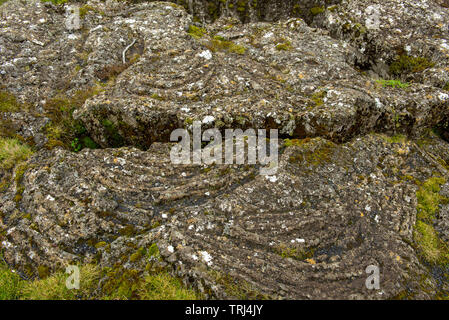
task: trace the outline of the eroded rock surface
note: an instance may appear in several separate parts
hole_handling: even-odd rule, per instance
[[[244,2],[244,10],[215,1],[155,2],[88,1],[81,4],[81,29],[66,30],[66,6],[30,1],[9,0],[0,7],[0,81],[1,89],[29,106],[29,110],[8,110],[1,113],[2,136],[8,130],[34,143],[36,152],[28,161],[17,165],[13,172],[0,171],[0,241],[4,259],[27,277],[37,276],[39,267],[54,270],[76,261],[145,272],[155,264],[165,267],[210,298],[365,299],[413,298],[428,299],[448,294],[448,265],[427,261],[415,227],[423,209],[419,194],[428,182],[437,177],[438,185],[430,189],[432,199],[441,198],[430,226],[437,236],[439,250],[447,249],[449,220],[449,143],[429,131],[437,127],[442,138],[447,137],[449,98],[448,58],[449,54],[449,10],[443,1],[358,1],[270,1]],[[170,160],[170,133],[177,128],[191,128],[196,119],[205,127],[280,129],[278,172],[270,176],[260,175],[258,165],[173,165]],[[73,116],[101,149],[85,149],[77,153],[58,147],[48,150],[45,137],[55,109],[72,107],[80,103]],[[369,264],[381,267],[381,290],[368,290],[365,284]],[[160,253],[160,259],[139,254],[156,244]]]

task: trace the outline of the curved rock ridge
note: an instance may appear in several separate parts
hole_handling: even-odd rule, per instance
[[[416,298],[431,298],[430,292],[449,289],[433,278],[421,261],[414,243],[413,228],[416,221],[418,181],[424,181],[437,174],[447,178],[449,173],[435,158],[446,162],[448,153],[431,153],[433,148],[447,151],[447,144],[437,138],[419,145],[412,141],[392,142],[385,136],[370,135],[342,145],[320,138],[299,140],[284,150],[279,162],[279,170],[275,176],[262,176],[250,166],[172,166],[169,156],[170,145],[155,144],[146,152],[128,148],[83,151],[77,154],[59,150],[39,152],[28,162],[22,180],[2,195],[3,226],[7,230],[3,241],[4,255],[8,262],[23,269],[44,265],[53,269],[69,261],[97,261],[107,266],[121,260],[127,268],[134,268],[141,263],[127,259],[133,250],[122,244],[129,241],[136,247],[146,247],[156,242],[165,261],[172,265],[175,273],[214,297],[235,297],[236,293],[228,290],[217,275],[225,274],[243,283],[247,296],[296,299],[325,298],[364,299],[393,298],[404,291]],[[381,266],[382,290],[373,292],[365,287],[366,274],[365,269],[369,265]],[[447,207],[435,222],[439,229],[447,225]],[[20,185],[24,190],[21,201],[13,200]]]
[[[449,143],[449,36],[449,6],[446,0],[226,1],[87,1],[56,5],[49,2],[9,0],[0,6],[0,139],[33,145],[34,155],[10,168],[0,166],[0,249],[4,260],[27,278],[38,277],[41,269],[55,271],[70,263],[97,263],[102,267],[127,269],[144,276],[150,269],[166,268],[208,298],[331,299],[429,299],[449,296]],[[279,129],[279,157],[277,173],[265,177],[256,165],[174,165],[170,158],[170,135],[177,127],[192,130],[194,121],[201,122],[202,128]],[[367,289],[367,266],[380,267],[381,289]],[[78,4],[81,24],[77,30],[67,29],[67,8]],[[66,130],[72,138],[72,152],[54,142]],[[89,148],[77,148],[78,137],[88,138]],[[146,255],[157,246],[156,256]]]
[[[223,128],[278,128],[282,136],[299,138],[320,136],[339,142],[370,132],[403,133],[417,136],[425,129],[446,121],[449,95],[442,87],[447,79],[444,39],[448,32],[443,25],[422,33],[440,62],[412,76],[418,81],[406,88],[390,87],[378,82],[375,74],[359,72],[360,56],[371,59],[367,37],[374,37],[390,44],[395,42],[381,33],[371,32],[360,38],[365,48],[350,39],[335,40],[326,34],[340,34],[335,21],[345,22],[334,17],[342,3],[317,15],[316,19],[324,15],[329,18],[319,23],[331,31],[309,27],[303,20],[295,19],[274,23],[258,22],[241,25],[234,20],[222,19],[204,28],[195,27],[191,18],[182,7],[160,2],[141,3],[130,7],[116,2],[90,2],[83,7],[82,29],[73,32],[66,29],[64,12],[50,4],[33,2],[25,7],[14,1],[9,1],[1,7],[7,18],[3,23],[2,81],[6,89],[22,100],[33,102],[39,112],[54,97],[59,98],[63,89],[65,98],[88,90],[97,95],[87,100],[83,107],[74,113],[75,118],[80,120],[96,143],[103,147],[131,145],[146,149],[155,141],[166,143],[173,128],[188,127],[195,120],[206,121],[208,125]],[[420,44],[405,35],[401,46]],[[431,82],[416,77],[429,73],[436,75]],[[394,51],[390,46],[373,44],[383,52]],[[390,58],[381,54],[374,56],[387,63]],[[431,7],[443,17],[446,9]],[[31,32],[25,33],[24,26],[31,23]],[[392,26],[385,26],[386,32],[391,32]],[[415,11],[402,10],[411,16]]]

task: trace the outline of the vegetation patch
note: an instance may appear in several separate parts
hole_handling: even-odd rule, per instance
[[[235,299],[244,300],[257,300],[270,299],[265,295],[264,295],[259,292],[249,283],[245,281],[236,279],[229,274],[225,274],[215,270],[210,270],[209,273],[211,277],[215,280],[215,282],[223,287],[227,295]]]
[[[13,95],[6,91],[0,91],[0,112],[16,112],[21,110],[24,106],[20,103],[17,100],[14,95]]]
[[[286,40],[287,41],[283,41],[283,42],[276,45],[276,49],[279,51],[289,51],[293,49],[292,45],[290,41]]]
[[[0,300],[17,300],[20,296],[20,292],[22,288],[23,284],[20,276],[16,273],[11,271],[3,261],[4,260],[0,260]]]
[[[411,84],[401,82],[400,80],[388,80],[380,79],[375,81],[380,84],[384,87],[390,87],[404,89],[408,88],[410,85]]]
[[[312,7],[310,10],[310,14],[311,12],[312,16],[315,16],[324,12],[325,11],[325,7],[323,6],[319,7]]]
[[[398,134],[393,136],[381,135],[381,137],[382,139],[391,144],[394,143],[405,143],[407,140],[407,136],[406,136],[402,134]]]
[[[415,57],[409,56],[405,54],[402,54],[394,61],[390,64],[389,69],[390,73],[395,76],[399,76],[414,73],[421,72],[428,68],[434,67],[434,63],[430,61],[424,57]]]
[[[50,149],[59,146],[77,152],[84,148],[89,148],[94,149],[99,147],[90,137],[86,129],[80,120],[78,121],[73,118],[73,112],[77,109],[81,107],[86,100],[102,91],[101,87],[97,86],[87,90],[76,92],[72,97],[68,97],[61,95],[55,97],[47,102],[44,107],[46,114],[51,120],[45,129],[48,140],[46,147]]]
[[[50,2],[56,5],[61,5],[66,3],[70,0],[41,0],[41,2]]]
[[[18,163],[27,159],[33,152],[31,148],[25,144],[22,143],[16,139],[10,138],[0,138],[0,168],[5,169],[10,169],[14,167]]]
[[[213,52],[220,51],[225,51],[242,55],[247,51],[246,47],[233,43],[235,42],[229,41],[219,36],[215,36],[206,46]]]
[[[187,31],[189,35],[191,35],[193,38],[198,39],[202,38],[207,32],[206,29],[198,27],[194,25],[190,25],[188,31]]]
[[[422,184],[416,195],[418,200],[417,213],[417,219],[414,230],[414,238],[416,246],[421,256],[428,262],[432,264],[441,264],[445,265],[449,263],[449,246],[439,238],[437,233],[433,226],[440,204],[449,202],[449,199],[448,199],[440,195],[440,186],[446,182],[445,178],[437,177],[432,177]]]

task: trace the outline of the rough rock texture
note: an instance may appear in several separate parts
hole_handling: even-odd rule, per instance
[[[446,1],[417,0],[371,1],[352,0],[330,1],[256,1],[183,1],[130,3],[119,1],[90,1],[81,3],[81,29],[69,31],[65,26],[65,7],[36,1],[11,0],[0,6],[0,90],[10,92],[31,109],[1,112],[2,135],[10,125],[17,134],[35,143],[36,154],[9,174],[0,169],[0,178],[9,180],[0,187],[0,247],[7,262],[32,277],[41,266],[55,270],[72,261],[97,262],[104,266],[120,265],[143,272],[149,259],[135,255],[136,248],[147,248],[156,243],[162,258],[159,262],[209,298],[382,299],[401,297],[428,299],[449,292],[447,265],[434,265],[424,260],[414,233],[419,207],[417,192],[424,182],[436,176],[444,180],[438,196],[449,198],[449,144],[429,131],[436,126],[447,139],[449,112],[449,10]],[[180,166],[170,163],[170,133],[177,128],[191,128],[194,120],[202,121],[203,127],[280,129],[279,169],[274,176],[259,175],[259,167],[250,165]],[[45,127],[49,122],[49,101],[71,101],[75,95],[88,99],[73,114],[101,149],[73,152],[60,148],[46,149]],[[432,225],[445,246],[449,240],[449,204],[441,202]],[[380,266],[382,290],[368,290],[365,285],[367,265]],[[381,80],[401,79],[399,84],[387,84]]]
[[[413,246],[412,232],[416,217],[416,186],[409,177],[424,181],[441,168],[423,154],[423,150],[413,142],[391,143],[381,136],[370,135],[340,146],[320,138],[304,141],[299,145],[286,148],[280,159],[278,173],[273,176],[258,175],[253,168],[245,166],[213,167],[188,166],[174,167],[169,163],[169,145],[154,144],[147,152],[131,149],[109,150],[86,150],[76,154],[61,150],[39,152],[28,162],[26,171],[20,183],[24,188],[21,201],[14,202],[17,184],[2,195],[4,222],[9,227],[4,241],[5,259],[17,266],[45,265],[53,268],[67,261],[92,260],[97,253],[96,244],[102,242],[111,243],[109,253],[100,248],[100,261],[112,263],[123,256],[123,246],[117,246],[126,239],[141,246],[157,242],[162,255],[175,266],[177,274],[209,288],[215,297],[227,297],[227,292],[214,284],[214,272],[223,273],[249,284],[255,293],[275,298],[390,298],[407,289],[420,298],[432,297],[421,290],[420,278],[427,276],[426,269],[420,264]],[[372,264],[381,266],[382,289],[379,293],[367,290],[364,285],[366,274],[364,268]],[[439,284],[430,277],[425,285],[435,292]],[[444,209],[440,218],[442,226],[448,223]]]

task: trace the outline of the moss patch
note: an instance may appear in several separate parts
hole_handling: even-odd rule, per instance
[[[401,82],[400,80],[388,80],[380,79],[375,81],[380,84],[384,87],[390,87],[404,89],[408,88],[410,85],[411,84]]]
[[[5,169],[10,169],[20,162],[26,160],[32,153],[32,149],[28,146],[22,143],[16,139],[10,138],[0,138],[0,168]]]
[[[413,73],[421,72],[428,68],[434,67],[434,63],[430,61],[424,57],[414,57],[403,54],[390,64],[389,69],[390,73],[395,76],[399,76],[408,74]]]
[[[2,260],[0,260],[0,300],[14,300],[19,298],[21,289],[23,284],[18,274],[13,272],[6,266]]]
[[[14,95],[11,94],[5,91],[0,91],[0,112],[14,112],[19,111],[23,109],[23,105],[17,101],[17,100]]]
[[[74,120],[73,113],[76,109],[80,108],[87,99],[99,93],[103,90],[101,86],[96,86],[86,90],[77,92],[71,97],[67,97],[63,95],[59,95],[49,100],[44,107],[46,116],[50,117],[51,121],[45,128],[48,140],[46,147],[50,149],[60,146],[73,151],[79,151],[84,148],[98,148],[98,146],[89,136],[82,122]]]
[[[416,195],[418,200],[417,213],[417,221],[414,230],[414,240],[417,248],[421,256],[428,262],[432,264],[449,264],[449,248],[447,244],[440,240],[436,231],[433,226],[434,220],[439,209],[440,204],[448,201],[448,199],[440,195],[440,186],[446,182],[445,178],[437,177],[432,177],[422,184]]]
[[[245,53],[247,49],[243,46],[236,44],[235,43],[231,41],[227,41],[227,40],[221,37],[216,36],[206,45],[212,52],[221,51],[226,51],[226,52],[239,54],[241,55]]]
[[[311,12],[312,16],[315,16],[324,12],[325,11],[325,7],[323,6],[319,7],[312,7],[310,10],[310,14]]]
[[[198,39],[202,38],[207,32],[206,29],[198,27],[194,25],[190,25],[188,30],[187,33],[193,37],[193,38]]]

